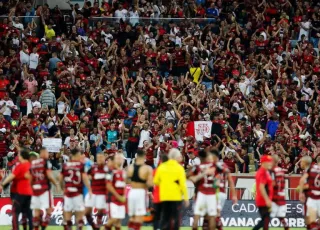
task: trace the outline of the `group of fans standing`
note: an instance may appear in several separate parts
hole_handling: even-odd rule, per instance
[[[123,158],[121,154],[116,154],[106,160],[104,154],[97,154],[97,162],[93,164],[89,159],[76,148],[71,151],[71,160],[63,164],[62,170],[58,180],[53,177],[50,164],[48,151],[43,147],[38,154],[24,149],[20,150],[18,162],[9,176],[3,180],[0,187],[6,188],[11,182],[11,197],[13,202],[12,217],[12,224],[13,230],[19,229],[19,216],[22,212],[22,220],[25,230],[29,221],[29,229],[44,229],[49,225],[52,205],[51,184],[64,191],[63,224],[65,230],[72,230],[72,215],[75,214],[75,224],[79,230],[84,227],[84,217],[94,230],[100,229],[103,225],[102,220],[103,215],[108,214],[108,221],[104,226],[106,230],[113,229],[121,229],[121,221],[126,217],[126,211],[130,218],[128,225],[129,229],[137,230],[141,228],[149,207],[147,203],[148,197],[152,197],[155,202],[154,208],[154,229],[179,229],[180,223],[180,215],[183,209],[182,204],[183,199],[185,206],[189,206],[189,199],[186,182],[187,178],[195,184],[195,190],[194,219],[192,229],[198,229],[200,218],[204,218],[202,229],[223,229],[220,215],[229,192],[233,202],[237,203],[237,196],[234,184],[229,169],[219,158],[219,150],[199,151],[200,164],[189,169],[186,175],[181,165],[182,155],[178,149],[171,149],[167,155],[163,155],[159,166],[154,170],[149,166],[145,164],[147,154],[142,150],[137,151],[134,162],[127,169],[123,169]],[[285,230],[290,229],[286,221],[285,182],[285,170],[279,167],[279,158],[276,154],[272,156],[266,155],[261,158],[261,166],[256,175],[256,204],[262,219],[253,229],[269,229],[270,217],[279,218]],[[312,164],[312,157],[306,156],[301,159],[301,167],[306,171],[301,178],[299,187],[300,199],[305,205],[305,212],[307,229],[320,229],[317,220],[319,214],[320,186],[319,182],[320,164]],[[93,207],[97,209],[97,218],[95,222],[92,214]],[[127,193],[127,183],[131,187]],[[45,209],[45,214],[41,213]]]

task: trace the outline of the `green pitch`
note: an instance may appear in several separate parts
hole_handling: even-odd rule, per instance
[[[241,228],[232,227],[228,227],[230,228],[224,228],[224,230],[252,230],[252,228],[245,228],[239,227]],[[61,230],[63,229],[62,226],[50,226],[45,230]],[[11,230],[11,227],[9,226],[0,226],[0,230]],[[181,227],[180,230],[189,230],[192,228],[190,227]],[[143,227],[142,230],[151,230],[154,228],[150,227]],[[270,228],[273,230],[283,230],[283,228]],[[290,230],[300,230],[303,228],[290,228]],[[122,227],[122,230],[127,230],[127,227]],[[84,227],[83,230],[87,230],[87,227]],[[75,230],[75,226],[73,229]],[[202,228],[197,228],[200,229]]]

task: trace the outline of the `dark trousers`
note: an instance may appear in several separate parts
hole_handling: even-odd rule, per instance
[[[180,226],[181,218],[182,202],[180,201],[164,201],[166,202],[161,202],[161,229],[164,230],[178,230]]]
[[[270,215],[270,208],[268,207],[258,207],[259,209],[259,211],[261,218],[260,222],[252,229],[255,230],[260,230],[258,229],[263,228],[263,230],[267,230],[269,229]]]
[[[138,145],[139,143],[128,141],[126,144],[126,145],[127,158],[134,159],[135,157],[136,152],[137,154]]]
[[[19,230],[19,216],[21,212],[28,220],[29,226],[29,230],[31,230],[33,229],[32,218],[32,211],[30,208],[31,200],[31,196],[18,194],[14,194],[12,197],[12,230]]]
[[[159,203],[154,203],[153,206],[154,210],[154,214],[153,229],[156,230],[160,229],[161,212],[161,204]]]

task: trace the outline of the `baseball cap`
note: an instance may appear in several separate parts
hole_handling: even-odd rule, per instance
[[[261,162],[261,163],[265,163],[263,162],[269,163],[273,161],[273,158],[269,155],[264,155],[263,157],[262,155]]]

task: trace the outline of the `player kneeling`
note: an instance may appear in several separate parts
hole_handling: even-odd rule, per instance
[[[106,225],[105,230],[111,230],[114,225],[116,230],[121,230],[121,220],[125,218],[125,195],[126,181],[125,183],[126,176],[125,171],[121,167],[123,163],[123,157],[117,153],[114,157],[114,169],[106,175],[107,183],[107,188],[111,195],[111,201],[109,207],[109,219]]]
[[[104,154],[97,154],[97,164],[94,165],[88,170],[88,174],[91,179],[92,197],[89,193],[85,197],[85,213],[87,221],[91,225],[93,229],[99,229],[102,224],[102,219],[104,212],[106,208],[106,179],[105,179],[109,171],[108,167],[105,164],[105,158]],[[98,213],[97,216],[97,223],[95,224],[92,217],[92,208],[96,208]]]

